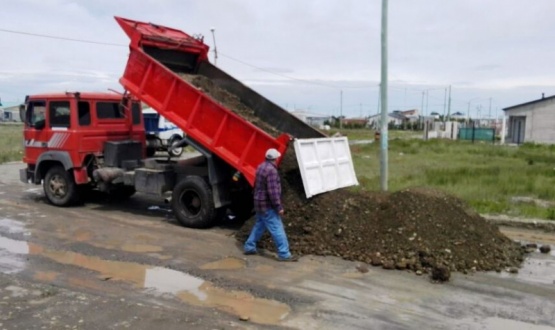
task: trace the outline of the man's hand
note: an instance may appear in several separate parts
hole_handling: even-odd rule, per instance
[[[278,213],[280,214],[278,215],[283,215],[284,213],[284,209],[281,209]]]

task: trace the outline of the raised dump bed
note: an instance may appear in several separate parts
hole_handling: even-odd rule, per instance
[[[202,42],[202,38],[195,38],[181,31],[163,26],[116,17],[117,21],[130,38],[130,53],[125,71],[120,81],[124,88],[182,129],[190,140],[216,155],[241,173],[249,183],[253,186],[256,167],[264,158],[265,151],[269,148],[274,148],[284,154],[292,137],[301,138],[317,138],[325,135],[311,127],[208,62],[208,46]],[[283,133],[277,137],[273,137],[238,114],[222,105],[205,93],[182,78],[183,74],[197,74],[205,76],[220,88],[236,96],[239,101],[252,109],[255,116]]]

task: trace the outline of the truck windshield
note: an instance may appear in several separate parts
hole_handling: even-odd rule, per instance
[[[46,118],[46,101],[32,101],[27,104],[26,117],[26,121],[29,127],[44,127]]]

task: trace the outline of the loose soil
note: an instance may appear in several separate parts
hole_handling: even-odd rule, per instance
[[[466,205],[462,200],[440,191],[424,188],[414,188],[392,193],[371,192],[358,189],[342,189],[325,193],[306,199],[294,151],[290,148],[284,157],[280,166],[285,213],[283,220],[292,253],[300,255],[309,254],[340,257],[349,260],[362,262],[388,269],[410,270],[418,273],[429,273],[435,281],[448,281],[451,271],[467,272],[472,271],[497,271],[513,269],[523,262],[525,249],[502,234],[495,225],[489,223]],[[240,102],[236,97],[214,85],[207,77],[189,76],[185,78],[228,108],[272,135],[277,136],[279,132],[256,117],[254,112]],[[236,234],[236,238],[243,243],[246,239],[255,221],[251,217]],[[268,233],[259,241],[259,247],[273,251],[275,247]]]

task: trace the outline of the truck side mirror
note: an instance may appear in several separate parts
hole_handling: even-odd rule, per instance
[[[19,107],[19,114],[21,122],[25,123],[26,122],[25,117],[26,119],[25,112],[25,106],[26,105],[22,104]]]

